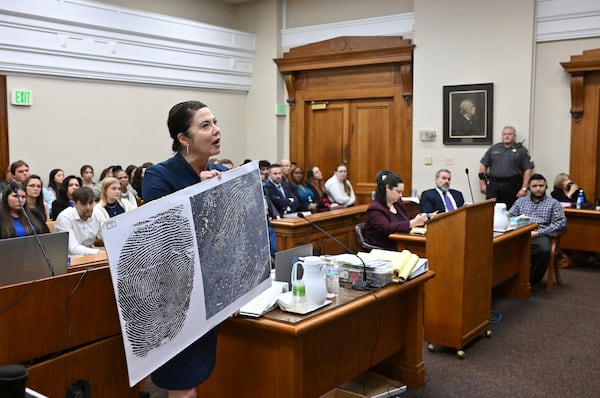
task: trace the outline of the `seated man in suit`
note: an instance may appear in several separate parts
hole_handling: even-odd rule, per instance
[[[98,253],[101,250],[92,246],[97,239],[102,239],[101,226],[103,219],[98,209],[94,209],[95,204],[93,190],[88,187],[80,187],[74,190],[73,195],[74,207],[69,207],[61,212],[56,219],[55,232],[69,232],[69,255],[89,255]]]
[[[435,175],[435,181],[436,187],[422,192],[420,200],[420,204],[421,212],[426,213],[432,213],[436,211],[440,213],[456,209],[464,205],[464,199],[462,194],[459,190],[450,189],[451,173],[448,169],[439,169]]]
[[[276,163],[270,165],[269,170],[269,176],[263,184],[263,188],[265,195],[273,204],[278,213],[283,216],[285,214],[298,212],[300,209],[300,203],[286,182],[283,181],[283,174],[281,166]]]

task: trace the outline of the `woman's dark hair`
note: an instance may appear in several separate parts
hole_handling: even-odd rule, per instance
[[[35,207],[39,210],[43,217],[44,221],[46,221],[46,211],[45,204],[43,196],[43,192],[41,189],[39,195],[35,200]],[[40,176],[33,174],[24,180],[23,184],[25,191],[25,193],[27,193],[26,189],[29,184],[31,180],[39,180],[40,184],[43,189],[43,182]]]
[[[13,220],[8,203],[9,196],[13,193],[13,184],[6,186],[2,193],[2,197],[0,207],[0,237],[5,238],[16,237],[16,232],[14,228]],[[22,204],[23,209],[27,214],[37,231],[40,232],[44,230],[37,217],[33,216],[26,202]],[[33,232],[26,218],[20,210],[19,215],[19,220],[28,235],[33,234]],[[19,186],[18,190],[26,191],[23,185],[15,182]]]
[[[81,166],[80,171],[80,175],[83,179],[83,175],[84,173],[88,168],[92,170],[92,173],[94,173],[94,168],[90,165],[86,165],[88,164]]]
[[[396,188],[399,184],[404,183],[402,178],[391,171],[387,170],[381,170],[376,174],[375,183],[376,181],[375,200],[385,205],[387,204],[386,188],[392,189]]]
[[[188,131],[190,127],[192,119],[196,111],[207,106],[206,104],[198,101],[185,101],[173,106],[169,112],[167,123],[170,136],[173,140],[172,149],[175,153],[181,151],[181,144],[177,137],[180,132],[185,136],[188,137]]]
[[[57,193],[59,188],[56,182],[55,183],[55,178],[56,174],[60,171],[62,171],[62,169],[56,168],[54,169],[52,169],[49,174],[49,178],[48,187],[52,188],[53,189],[55,193]]]
[[[133,176],[130,182],[131,186],[137,191],[138,195],[139,198],[143,200],[142,193],[142,185],[143,173],[146,168],[147,167],[140,166],[134,171]]]
[[[57,199],[62,199],[68,202],[70,201],[70,200],[67,195],[68,188],[70,180],[75,179],[79,182],[79,186],[81,187],[82,186],[82,182],[81,178],[73,175],[66,176],[62,183],[57,192]]]

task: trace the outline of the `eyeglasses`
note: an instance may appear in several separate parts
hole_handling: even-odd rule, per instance
[[[42,187],[41,185],[31,184],[26,186],[29,188],[41,189]]]

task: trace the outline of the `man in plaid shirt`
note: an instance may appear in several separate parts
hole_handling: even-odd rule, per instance
[[[551,197],[546,196],[547,182],[545,178],[540,174],[536,174],[531,175],[528,186],[530,195],[518,198],[510,210],[510,215],[515,216],[524,215],[529,217],[531,223],[537,223],[539,227],[531,232],[531,252],[530,281],[531,285],[539,283],[542,279],[547,269],[550,258],[551,244],[550,237],[566,229],[566,218],[562,207],[558,201]]]

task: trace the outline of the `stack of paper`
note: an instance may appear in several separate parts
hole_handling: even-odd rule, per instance
[[[263,292],[245,305],[240,310],[240,314],[251,317],[258,317],[274,308],[277,302],[277,299],[280,294],[288,290],[288,282],[273,281],[271,287]]]

